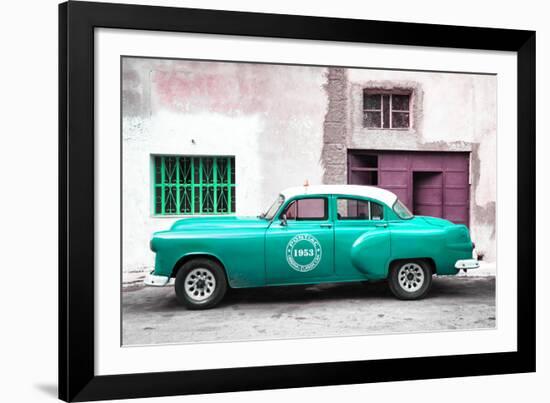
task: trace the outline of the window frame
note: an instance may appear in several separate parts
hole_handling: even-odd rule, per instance
[[[335,211],[335,222],[371,222],[378,223],[382,222],[387,221],[386,207],[385,204],[379,201],[355,196],[336,195],[334,199]],[[338,217],[338,199],[347,200],[354,200],[368,203],[368,219],[353,217],[355,218],[342,218]],[[371,203],[379,205],[382,209],[382,219],[378,220],[372,220],[372,212]]]
[[[410,220],[414,218],[415,216],[402,201],[398,198],[397,198],[393,204],[392,206],[392,210],[396,215],[399,219],[404,220]],[[396,206],[399,205],[405,208],[410,214],[410,216],[404,217],[396,210]]]
[[[314,221],[325,222],[331,219],[329,206],[330,198],[328,195],[309,195],[307,196],[297,196],[290,199],[282,206],[278,215],[277,214],[277,219],[280,221],[284,213],[285,215],[287,210],[291,205],[291,204],[300,200],[311,199],[324,199],[325,203],[324,208],[324,214],[323,218],[317,218],[287,219],[287,221],[296,222],[310,222]]]
[[[150,183],[151,201],[151,215],[156,218],[167,218],[197,216],[208,216],[231,215],[236,213],[236,157],[232,155],[210,155],[168,154],[151,154],[151,179]],[[166,186],[176,188],[175,213],[166,212],[165,191]],[[174,171],[176,176],[175,182],[166,182],[165,177],[165,164],[167,158],[176,158]],[[190,183],[184,183],[180,178],[180,167],[181,159],[189,158],[190,168]],[[212,183],[203,182],[203,166],[206,158],[212,158]],[[190,212],[181,212],[182,193],[180,189],[190,187]],[[212,211],[204,211],[203,191],[205,187],[212,187]],[[218,211],[218,188],[227,188],[227,197],[226,201],[227,211]],[[217,165],[220,160],[225,160],[226,166],[227,183],[217,181]],[[199,160],[198,165],[199,171],[198,175],[199,181],[195,183],[195,160]],[[160,181],[157,181],[157,159],[160,159]],[[160,187],[160,211],[157,211],[157,191]],[[198,200],[195,200],[198,192]]]
[[[413,126],[412,120],[413,112],[413,95],[414,91],[411,89],[397,89],[385,90],[373,88],[363,88],[362,110],[363,112],[362,117],[363,127],[370,130],[400,130],[402,131],[411,130]],[[393,109],[393,95],[405,95],[409,96],[408,110]],[[409,117],[409,122],[407,127],[393,127],[393,112],[398,113],[408,113]],[[380,96],[380,109],[366,108],[365,97],[375,95]],[[369,113],[380,113],[380,122],[381,126],[376,127],[367,125],[366,120],[366,114]],[[389,95],[389,127],[384,127],[384,107],[383,96],[385,95]]]

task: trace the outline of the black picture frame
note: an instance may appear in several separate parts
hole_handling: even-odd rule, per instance
[[[284,15],[70,1],[59,5],[59,398],[68,401],[81,401],[330,385],[527,372],[535,370],[535,32],[516,30]],[[517,238],[518,257],[517,290],[517,352],[290,365],[98,376],[94,372],[94,29],[99,27],[127,29],[351,42],[510,51],[517,52],[517,110],[518,114],[517,141],[518,172],[517,217],[521,225]]]

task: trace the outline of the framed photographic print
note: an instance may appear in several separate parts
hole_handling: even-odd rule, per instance
[[[526,372],[535,371],[535,32],[526,31],[69,1],[60,5],[60,87],[59,398],[79,401]]]

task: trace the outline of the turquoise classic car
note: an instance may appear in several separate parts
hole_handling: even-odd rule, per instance
[[[174,278],[175,293],[182,304],[192,309],[211,308],[221,301],[228,287],[236,288],[376,280],[387,279],[391,291],[397,298],[407,300],[423,298],[429,290],[433,275],[453,275],[462,270],[479,268],[478,260],[472,258],[474,247],[467,227],[440,218],[414,216],[392,192],[377,187],[348,185],[321,185],[290,188],[283,191],[269,209],[258,217],[237,217],[233,216],[185,218],[174,223],[170,230],[156,232],[151,241],[151,250],[156,253],[155,268],[144,281],[149,286],[164,286],[173,283],[169,280]]]

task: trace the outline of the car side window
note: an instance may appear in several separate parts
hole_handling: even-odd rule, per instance
[[[328,219],[327,198],[305,198],[292,201],[285,210],[286,218],[288,220],[294,220],[298,221],[303,220],[324,220]]]
[[[383,206],[377,203],[363,200],[348,198],[337,198],[337,218],[340,220],[383,220]]]
[[[370,203],[370,219],[373,220],[383,220],[383,206],[377,203],[372,202],[368,202]]]

